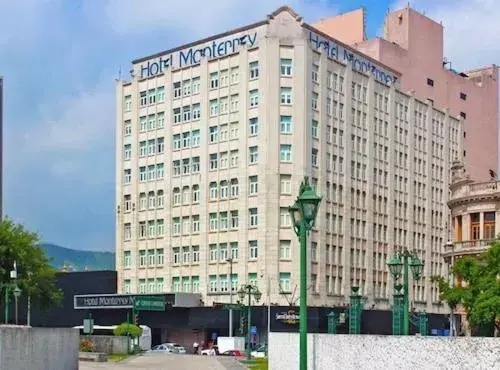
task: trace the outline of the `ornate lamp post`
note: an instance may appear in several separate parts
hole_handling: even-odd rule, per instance
[[[298,197],[293,206],[289,207],[289,211],[291,215],[294,230],[299,239],[300,245],[300,339],[300,370],[307,370],[307,234],[313,227],[321,199],[310,186],[308,177],[306,176],[301,184]]]
[[[396,291],[395,296],[399,294],[400,289],[396,289],[398,280],[401,276],[403,279],[402,305],[403,311],[403,335],[409,335],[409,267],[410,267],[413,275],[413,279],[417,281],[421,278],[422,271],[424,265],[415,252],[410,252],[406,249],[402,252],[396,252],[392,259],[387,264],[394,280],[394,286]],[[394,305],[396,310],[397,308],[396,299]],[[392,315],[396,315],[394,311]]]
[[[260,301],[262,294],[256,286],[249,284],[247,284],[242,286],[238,292],[238,295],[242,302],[246,296],[248,296],[247,317],[247,347],[246,351],[247,357],[247,361],[251,361],[250,334],[251,336],[251,301],[252,295],[257,303]]]

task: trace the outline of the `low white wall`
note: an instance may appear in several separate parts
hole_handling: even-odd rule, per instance
[[[423,369],[427,370],[436,369],[500,369],[500,338],[455,337],[385,336],[360,335],[308,334],[308,370],[354,369],[382,369],[386,370],[395,369]],[[299,333],[271,333],[269,343],[269,369],[276,370],[294,370],[299,369]]]
[[[17,326],[0,326],[0,369],[19,370],[78,370],[79,332],[77,329],[65,328],[36,328]]]

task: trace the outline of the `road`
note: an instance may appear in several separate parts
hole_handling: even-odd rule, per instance
[[[197,369],[212,370],[243,370],[248,368],[232,358],[228,358],[196,355],[167,355],[160,354],[156,355],[149,355],[139,356],[116,363],[110,362],[104,363],[80,362],[79,370],[96,370],[107,369],[124,370],[128,369],[143,370],[169,369],[182,370],[193,370]]]

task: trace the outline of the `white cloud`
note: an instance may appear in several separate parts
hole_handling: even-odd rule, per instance
[[[255,0],[251,1],[239,0],[214,0],[210,1],[190,0],[179,1],[173,0],[145,0],[141,1],[129,0],[107,0],[105,7],[106,21],[113,31],[119,34],[139,34],[161,29],[180,31],[196,37],[206,36],[239,26],[264,20],[267,15],[283,5],[283,0]],[[289,0],[287,4],[304,17],[308,21],[313,21],[330,14],[335,14],[334,5],[325,0]],[[164,39],[171,43],[167,32]]]
[[[443,1],[417,0],[410,3],[413,8],[438,22],[442,21],[444,29],[445,56],[452,61],[452,68],[460,70],[466,70],[500,63],[500,7],[497,0],[457,0],[453,1],[447,0]],[[405,7],[408,3],[400,1],[391,8],[396,9]]]

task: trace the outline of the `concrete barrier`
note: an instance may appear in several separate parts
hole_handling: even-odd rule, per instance
[[[308,334],[308,370],[358,369],[382,370],[397,369],[426,370],[441,369],[487,370],[500,368],[500,338],[458,337],[383,336],[359,335]],[[299,369],[299,333],[271,333],[269,340],[269,368],[273,370],[294,370]]]
[[[91,352],[80,352],[79,355],[79,360],[82,361],[101,362],[107,362],[108,360],[107,356],[105,353]]]
[[[87,339],[91,341],[95,346],[95,352],[101,352],[107,354],[116,354],[127,353],[128,343],[128,338],[124,336],[97,335],[83,335],[80,339]]]
[[[34,328],[23,326],[0,326],[0,369],[19,370],[78,370],[79,330],[67,328]]]

